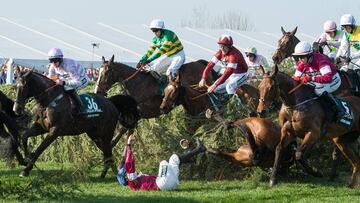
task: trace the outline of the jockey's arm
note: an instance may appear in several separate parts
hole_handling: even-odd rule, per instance
[[[148,50],[142,57],[140,61],[144,61],[149,60],[149,59],[152,55],[154,52],[156,48],[156,44],[155,44],[154,40],[153,40],[151,45],[150,46]]]
[[[213,56],[211,60],[208,63],[206,67],[203,72],[202,76],[202,80],[203,79],[205,80],[207,76],[211,71],[214,68],[215,64],[220,60],[215,56]]]
[[[340,45],[338,51],[336,55],[336,57],[349,57],[350,55],[350,45],[347,39],[345,34],[344,34],[341,39],[340,41]]]
[[[320,71],[321,75],[315,76],[312,77],[311,80],[319,83],[330,83],[332,82],[332,78],[333,74],[330,66],[328,65],[324,65],[324,66],[320,68]]]
[[[214,82],[216,83],[214,83],[216,87],[225,82],[234,71],[234,68],[228,67],[227,67],[223,75]]]

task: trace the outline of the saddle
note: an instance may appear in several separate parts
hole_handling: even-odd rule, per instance
[[[99,106],[95,98],[88,94],[79,94],[81,95],[76,94],[76,95],[79,98],[73,98],[76,96],[71,95],[70,94],[71,102],[71,108],[73,115],[80,116],[82,115],[89,118],[90,117],[95,117],[99,116],[102,111],[99,107]]]
[[[337,123],[342,124],[350,128],[352,127],[353,122],[352,113],[349,107],[350,106],[347,101],[343,100],[342,99],[333,97],[333,99],[329,99],[328,95],[323,95],[318,98],[320,98],[320,102],[323,107],[325,111],[326,121],[328,123],[336,122]]]

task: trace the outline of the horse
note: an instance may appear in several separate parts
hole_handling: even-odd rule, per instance
[[[19,130],[23,128],[27,123],[29,117],[26,115],[22,117],[18,117],[13,110],[13,108],[14,102],[9,98],[1,91],[0,92],[0,137],[5,138],[10,138],[10,143],[9,141],[10,149],[10,153],[8,154],[12,159],[12,155],[16,155],[15,156],[18,161],[20,165],[25,165],[25,161],[22,155],[18,149],[19,145]]]
[[[140,116],[142,118],[153,118],[161,115],[160,106],[162,99],[162,95],[160,91],[160,85],[153,76],[146,71],[139,71],[136,69],[121,63],[114,62],[114,54],[109,61],[106,61],[104,57],[97,82],[96,81],[95,93],[103,93],[110,89],[112,85],[118,82],[124,86],[126,92],[134,98],[138,104]],[[181,82],[185,84],[194,84],[200,81],[202,72],[208,62],[204,60],[198,60],[198,61],[187,63],[180,68],[179,73],[183,75]],[[191,115],[196,116],[198,112],[189,112]],[[212,75],[207,79],[212,81]]]
[[[292,55],[293,52],[294,54],[295,45],[301,41],[295,36],[296,30],[297,32],[297,26],[293,31],[289,32],[286,32],[281,26],[281,30],[283,34],[283,35],[278,41],[278,46],[275,52],[272,57],[273,60],[275,64],[279,64],[286,58]]]
[[[14,112],[18,115],[23,115],[25,104],[28,98],[34,97],[36,104],[34,108],[34,121],[31,127],[27,129],[22,138],[22,142],[25,154],[30,160],[20,174],[21,178],[28,176],[33,167],[37,159],[48,146],[59,136],[74,135],[78,135],[85,132],[103,153],[104,163],[104,167],[100,177],[104,177],[111,164],[115,173],[116,168],[112,159],[112,151],[111,142],[118,119],[119,112],[112,102],[101,95],[92,94],[88,94],[87,101],[84,105],[94,110],[101,110],[91,116],[73,115],[72,110],[72,102],[69,96],[65,91],[63,86],[59,85],[47,77],[35,72],[31,71],[19,75],[16,82],[16,98],[14,106]],[[27,142],[29,137],[37,136],[38,135],[48,133],[42,142],[29,157]]]
[[[186,84],[182,84],[180,80],[181,76],[180,72],[175,79],[169,80],[168,84],[164,90],[164,96],[160,106],[161,111],[166,113],[171,111],[176,105],[181,104],[184,108],[186,112],[193,112],[191,113],[203,112],[207,109],[211,108],[214,106],[208,95],[204,91],[200,92],[197,88],[193,88]],[[258,89],[248,84],[244,84],[236,89],[236,93],[239,97],[241,101],[249,106],[253,111],[249,114],[254,115],[256,114],[256,108],[258,104],[259,98],[259,94]]]
[[[210,153],[222,157],[235,163],[245,167],[250,167],[257,166],[263,168],[268,168],[272,167],[274,162],[275,152],[276,147],[280,140],[280,127],[272,122],[271,119],[266,118],[252,117],[248,117],[250,118],[240,119],[234,122],[227,123],[227,126],[231,128],[237,127],[240,131],[245,137],[248,144],[241,145],[237,150],[231,152],[227,152],[221,151],[217,149],[206,149]],[[290,167],[293,163],[293,158],[294,152],[289,144],[284,151],[286,156],[283,156],[282,165],[284,169]],[[258,151],[260,153],[259,158],[255,163],[254,160],[254,151]],[[253,147],[251,143],[256,144]]]
[[[350,128],[341,124],[327,121],[325,112],[318,98],[314,93],[312,87],[308,85],[303,85],[299,86],[298,82],[294,80],[289,76],[284,73],[278,71],[277,65],[274,70],[261,81],[259,88],[261,98],[259,104],[267,103],[278,95],[284,103],[279,113],[279,121],[281,128],[281,136],[280,141],[276,149],[275,159],[272,174],[270,180],[271,187],[277,183],[276,177],[279,165],[279,161],[282,155],[284,148],[293,140],[298,137],[303,139],[301,144],[298,148],[296,154],[296,159],[306,167],[312,170],[305,160],[310,155],[309,151],[319,139],[324,138],[332,140],[342,153],[352,164],[352,175],[347,185],[353,187],[356,181],[356,178],[359,173],[360,165],[360,158],[353,145],[359,136],[360,128],[360,105],[359,107],[360,98],[355,96],[348,96],[341,98],[348,103],[348,108],[352,111],[353,117],[353,124]],[[298,85],[298,89],[291,94],[287,93],[291,90]]]

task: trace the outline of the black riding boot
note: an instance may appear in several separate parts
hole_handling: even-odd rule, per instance
[[[82,102],[79,95],[77,94],[75,90],[71,90],[67,91],[67,92],[70,96],[72,99],[73,102],[74,100],[74,114],[80,114],[80,111],[82,106]]]
[[[206,150],[205,146],[200,142],[198,138],[196,140],[196,147],[192,150],[185,153],[179,156],[180,162],[180,164],[184,163],[188,163],[191,162],[191,158],[196,155],[200,153],[205,152]]]
[[[333,115],[327,115],[331,118],[336,118],[335,121],[338,122],[339,122],[342,117],[346,114],[343,110],[343,109],[336,101],[333,95],[326,92],[325,92],[321,95],[321,99],[325,102],[327,103],[327,104],[330,108],[333,113],[331,114]],[[334,119],[331,119],[331,121],[334,121]],[[329,119],[328,117],[327,121]]]

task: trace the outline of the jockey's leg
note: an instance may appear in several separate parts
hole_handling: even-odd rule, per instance
[[[168,58],[172,59],[170,64],[166,72],[166,75],[171,75],[172,78],[175,78],[176,76],[177,71],[179,70],[184,63],[185,61],[185,54],[183,50],[178,53]]]
[[[77,93],[75,89],[73,89],[65,91],[69,94],[72,99],[73,102],[74,100],[75,112],[73,113],[78,114],[80,113],[80,110],[83,105],[79,95]]]
[[[171,57],[170,59],[167,55],[163,55],[158,58],[154,60],[146,66],[146,70],[150,71],[150,74],[155,78],[157,82],[161,83],[161,75],[158,75],[165,71],[167,67],[171,64]],[[157,73],[155,73],[151,71],[155,71]]]
[[[245,73],[242,74],[232,74],[228,79],[228,83],[226,85],[226,89],[227,93],[231,96],[235,96],[236,99],[239,105],[243,104],[241,100],[236,93],[236,88],[240,86],[245,83],[247,78],[247,74]]]

